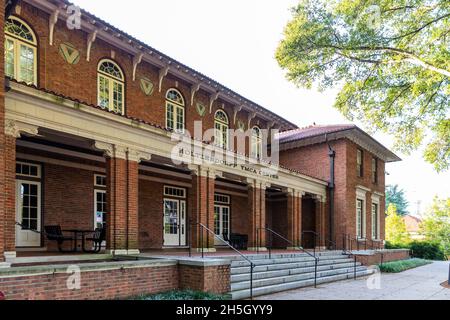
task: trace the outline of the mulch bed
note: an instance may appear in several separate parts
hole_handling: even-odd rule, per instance
[[[440,285],[443,286],[445,288],[450,289],[450,284],[449,286],[448,281],[446,281]]]

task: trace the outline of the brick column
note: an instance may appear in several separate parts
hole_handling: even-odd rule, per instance
[[[190,209],[190,239],[192,247],[198,251],[211,252],[215,252],[215,239],[213,234],[200,227],[199,223],[205,226],[214,233],[214,204],[215,182],[216,173],[213,169],[194,165],[189,168],[192,170],[192,187],[190,197],[191,202]]]
[[[249,235],[248,250],[251,251],[256,251],[259,243],[259,250],[262,251],[268,250],[266,248],[266,232],[258,229],[266,227],[266,191],[268,184],[264,182],[256,180],[249,180],[248,197],[248,237]]]
[[[321,196],[316,196],[315,204],[316,212],[316,228],[317,232],[321,235],[320,240],[318,245],[322,248],[326,247],[328,243],[325,239],[328,239],[328,235],[327,226],[328,224],[326,220],[326,207],[325,198]]]
[[[107,180],[107,203],[108,213],[106,218],[107,234],[107,250],[113,254],[130,255],[139,253],[139,237],[138,212],[139,162],[144,159],[150,160],[151,155],[144,152],[140,152],[124,147],[98,142],[94,145],[98,149],[105,151]]]
[[[0,77],[0,190],[5,190],[5,160],[5,118],[5,91],[4,76]],[[0,268],[4,263],[5,259],[4,254],[4,244],[5,240],[4,238],[5,202],[6,198],[4,192],[0,192]],[[4,22],[5,2],[4,0],[0,0],[0,26],[1,30],[4,30]],[[4,51],[2,50],[0,54],[0,74],[4,75]],[[0,37],[0,44],[1,48],[4,48],[4,37]]]
[[[22,133],[26,133],[28,135],[38,135],[38,128],[34,126],[11,120],[6,120],[4,128],[3,150],[2,175],[3,185],[2,204],[3,214],[2,212],[3,228],[2,234],[3,244],[3,251],[1,255],[6,261],[13,261],[16,257],[16,139],[20,138]]]
[[[294,249],[299,246],[301,246],[301,234],[302,230],[301,226],[302,214],[302,197],[303,193],[294,189],[288,189],[287,196],[287,231],[286,235],[287,239],[291,241],[292,245],[288,244],[288,249]]]

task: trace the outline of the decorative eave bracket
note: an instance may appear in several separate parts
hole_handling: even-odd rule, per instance
[[[138,54],[134,56],[133,61],[133,81],[137,80],[136,79],[136,73],[138,65],[141,63],[144,55],[142,52],[139,52]]]
[[[165,77],[167,76],[170,69],[170,67],[168,66],[163,67],[165,68],[160,69],[159,74],[159,90],[160,94],[162,90],[162,84]]]
[[[195,105],[194,104],[194,101],[196,93],[200,90],[200,85],[201,87],[200,83],[199,83],[192,85],[191,90],[191,106]]]
[[[217,101],[220,95],[220,92],[216,92],[216,93],[210,96],[210,102],[209,104],[210,114],[212,113],[213,105],[215,101]]]
[[[54,32],[55,26],[58,20],[59,13],[59,9],[57,9],[50,15],[49,22],[49,43],[51,47],[53,44],[54,36]]]
[[[240,106],[235,106],[234,109],[233,120],[233,124],[236,124],[237,118],[238,113],[241,112],[244,106],[245,105],[238,105]]]
[[[94,30],[93,32],[88,35],[87,42],[87,52],[86,59],[89,63],[90,60],[90,57],[91,53],[92,45],[95,41],[98,33],[98,30]]]

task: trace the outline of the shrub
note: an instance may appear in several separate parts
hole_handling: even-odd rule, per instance
[[[383,272],[390,273],[397,273],[429,264],[433,263],[432,262],[427,260],[419,259],[409,259],[411,260],[406,260],[390,262],[384,264],[379,266],[381,271]]]
[[[447,260],[444,252],[441,247],[438,243],[426,242],[413,242],[410,244],[410,248],[412,251],[412,256],[416,258],[426,259],[429,260]]]
[[[158,301],[165,300],[226,300],[230,298],[225,295],[220,295],[208,293],[189,290],[183,291],[173,291],[151,295],[141,296],[133,300],[160,300]]]
[[[412,252],[412,257],[417,258],[429,260],[433,260],[440,261],[447,260],[446,256],[444,251],[438,243],[425,241],[416,241],[409,243],[393,243],[387,242],[385,248],[388,249],[410,249]]]

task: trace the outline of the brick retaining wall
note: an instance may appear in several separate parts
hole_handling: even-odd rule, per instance
[[[229,293],[230,289],[230,265],[228,261],[205,262],[189,265],[184,265],[180,262],[175,260],[155,260],[150,262],[142,261],[115,263],[96,263],[81,265],[80,289],[68,289],[68,280],[73,285],[73,273],[68,272],[67,266],[48,266],[21,268],[11,268],[0,271],[0,292],[3,292],[7,300],[97,300],[122,299],[142,295],[169,291],[179,289],[190,289],[219,294]]]
[[[410,258],[410,251],[406,249],[404,250],[386,250],[377,252],[373,254],[364,254],[356,255],[357,261],[361,263],[366,266],[370,266],[377,265],[381,264],[382,261],[385,262],[397,261],[402,260],[406,260]]]

